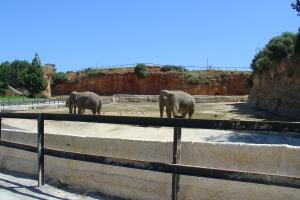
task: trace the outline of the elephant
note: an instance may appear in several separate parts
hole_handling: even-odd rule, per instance
[[[174,90],[171,91],[167,90],[162,90],[160,93],[159,99],[160,117],[163,117],[164,107],[166,107],[166,111],[167,115],[168,118],[172,118],[172,113],[174,117],[178,117],[178,113],[181,113],[183,118],[185,118],[187,112],[189,116],[189,120],[191,118],[194,112],[196,105],[196,103],[194,97],[189,94],[182,91],[178,91]]]
[[[84,110],[87,109],[91,110],[94,116],[97,112],[99,116],[100,115],[102,104],[101,97],[98,95],[92,92],[85,92],[80,94],[76,102],[76,106],[78,107],[78,114],[83,114]]]
[[[74,109],[74,114],[76,114],[77,100],[79,97],[81,93],[79,92],[73,91],[75,92],[72,92],[66,100],[66,106],[69,107],[69,113],[72,114]]]

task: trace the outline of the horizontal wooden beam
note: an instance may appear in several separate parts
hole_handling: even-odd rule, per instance
[[[300,133],[300,122],[275,122],[271,121],[267,122],[249,121],[220,120],[191,119],[169,118],[147,117],[139,117],[117,116],[109,116],[105,115],[95,116],[91,115],[57,114],[45,114],[45,120],[69,121],[86,122],[100,123],[121,124],[133,125],[142,126],[153,126],[157,127],[161,126],[168,127],[196,128],[213,129],[221,129],[244,130],[266,131],[283,132],[289,132]],[[300,136],[300,134],[295,134],[295,136]]]
[[[37,147],[30,145],[24,144],[13,142],[1,140],[0,142],[0,146],[3,146],[11,148],[15,148],[15,149],[27,151],[36,153],[37,151]]]
[[[190,176],[201,177],[233,181],[254,183],[261,184],[296,188],[300,188],[300,177],[295,177],[276,175],[259,173],[255,173],[242,171],[236,171],[220,169],[209,168],[194,166],[186,165],[172,164],[157,162],[152,162],[114,157],[86,154],[75,152],[69,152],[60,150],[45,148],[44,151],[45,155],[61,158],[88,162],[122,167],[144,170],[166,173],[173,173]],[[37,152],[37,147],[29,145],[6,141],[0,141],[0,145],[21,150],[32,152]]]
[[[228,129],[235,130],[267,131],[272,132],[280,132],[291,133],[293,136],[300,137],[300,122],[283,122],[269,121],[265,122],[259,121],[250,121],[228,120],[217,120],[195,119],[166,118],[150,117],[139,117],[117,116],[112,116],[102,115],[98,116],[88,115],[61,114],[52,114],[44,113],[45,120],[67,121],[82,122],[105,123],[116,124],[120,124],[142,126],[151,126],[158,127],[162,126],[167,127],[197,128],[210,129],[220,129],[224,130]],[[0,113],[0,117],[7,118],[37,119],[38,113]]]

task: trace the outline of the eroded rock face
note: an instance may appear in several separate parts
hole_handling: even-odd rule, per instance
[[[47,82],[47,86],[45,90],[43,91],[42,92],[43,95],[47,97],[51,97],[51,83],[52,77],[54,73],[54,65],[50,64],[46,64],[43,68],[44,78],[46,81]]]
[[[248,103],[260,109],[266,110],[272,113],[277,114],[282,116],[291,117],[300,120],[300,56],[294,56],[283,61],[279,64],[260,74],[255,74],[253,78],[253,86],[250,94],[248,99]]]
[[[173,90],[181,90],[193,95],[248,95],[250,91],[250,86],[247,80],[247,76],[242,73],[229,75],[224,78],[215,78],[207,83],[201,82],[195,85],[187,84],[183,79],[182,74],[178,73],[169,73],[155,72],[150,72],[146,78],[139,79],[134,72],[129,72],[121,74],[111,73],[104,76],[86,77],[77,82],[68,81],[53,87],[52,90],[55,95],[62,95],[69,94],[73,91],[91,91],[101,95],[126,94],[158,95],[162,89]]]

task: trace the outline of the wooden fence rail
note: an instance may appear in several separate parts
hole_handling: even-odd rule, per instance
[[[295,137],[300,137],[300,123],[282,122],[267,122],[245,121],[217,120],[203,120],[195,119],[189,120],[176,118],[168,119],[164,118],[138,117],[101,116],[81,115],[57,114],[17,113],[0,113],[0,128],[1,126],[1,118],[13,118],[36,119],[38,127],[38,142],[37,147],[35,146],[0,140],[0,145],[21,150],[38,153],[38,185],[44,185],[44,156],[46,155],[61,158],[117,166],[172,174],[172,192],[171,196],[172,200],[177,199],[177,194],[179,190],[179,181],[180,175],[184,175],[243,182],[247,182],[259,184],[273,185],[287,187],[300,188],[300,177],[285,176],[274,174],[257,173],[244,171],[239,171],[220,169],[208,168],[197,166],[184,165],[180,164],[181,138],[181,128],[197,128],[220,129],[246,130],[275,131],[285,134],[290,134]],[[80,153],[81,152],[71,152],[46,148],[44,146],[44,120],[72,121],[79,122],[88,122],[103,123],[122,124],[146,126],[159,126],[174,127],[173,156],[173,163],[150,162],[141,160],[126,159],[122,158]],[[1,137],[1,128],[0,135]]]

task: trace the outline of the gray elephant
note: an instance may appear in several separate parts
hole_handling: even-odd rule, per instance
[[[182,91],[177,91],[173,90],[173,91],[166,90],[162,90],[160,94],[159,99],[160,117],[164,117],[163,116],[164,107],[166,107],[166,111],[167,115],[168,118],[172,118],[172,113],[174,117],[178,117],[178,113],[181,113],[183,118],[185,118],[186,114],[188,114],[190,119],[191,118],[194,112],[196,105],[196,103],[194,97],[189,94]]]
[[[66,106],[69,107],[69,113],[72,114],[74,109],[74,114],[76,114],[77,100],[79,97],[81,93],[79,92],[73,91],[75,92],[72,92],[66,100]]]
[[[92,92],[85,92],[80,94],[76,102],[76,106],[78,107],[78,114],[83,114],[84,110],[87,109],[91,110],[94,116],[97,112],[99,116],[100,115],[102,104],[101,97],[98,95]]]

